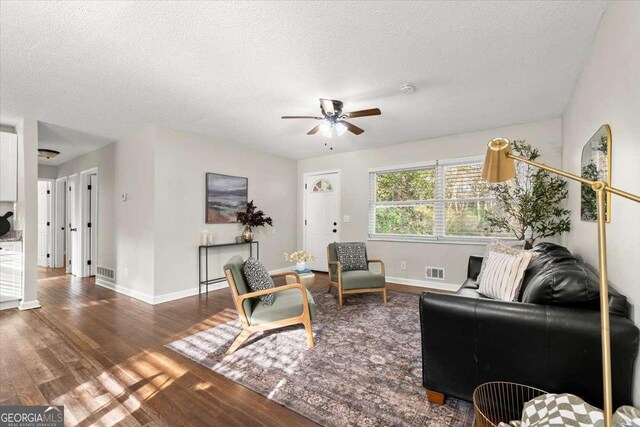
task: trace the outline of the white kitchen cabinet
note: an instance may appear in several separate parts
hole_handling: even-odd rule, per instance
[[[0,241],[0,303],[14,300],[18,300],[22,298],[22,242],[19,241],[5,242]]]
[[[0,202],[6,201],[14,203],[17,199],[17,178],[18,152],[17,135],[12,133],[4,132],[0,132]]]

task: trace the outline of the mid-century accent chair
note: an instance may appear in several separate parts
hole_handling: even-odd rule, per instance
[[[271,277],[280,277],[288,275],[296,276],[296,283],[252,292],[248,286],[243,271],[243,259],[239,256],[234,256],[224,265],[224,270],[240,320],[242,331],[225,354],[233,354],[253,333],[302,323],[305,329],[309,348],[314,348],[314,341],[311,321],[315,318],[316,308],[312,295],[300,282],[300,276],[295,272],[286,272],[272,275]],[[273,305],[264,305],[257,296],[275,293],[275,299]]]
[[[341,265],[338,260],[335,243],[330,243],[327,248],[327,253],[329,276],[329,293],[334,286],[338,289],[338,296],[339,306],[343,307],[343,295],[350,294],[377,292],[382,293],[384,303],[387,304],[387,295],[385,271],[385,266],[383,260],[373,259],[367,259],[367,268],[372,263],[376,263],[380,264],[380,275],[369,270],[364,270],[342,271]]]

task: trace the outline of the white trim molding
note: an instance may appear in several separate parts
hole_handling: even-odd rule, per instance
[[[199,288],[195,287],[169,293],[158,295],[152,295],[121,286],[118,285],[114,282],[98,277],[96,277],[95,283],[97,285],[143,302],[152,305],[160,304],[188,297],[194,296],[199,294]],[[224,281],[209,285],[209,292],[213,291],[223,289],[228,287],[228,283],[225,279]],[[292,271],[292,267],[286,267],[272,270],[268,273],[275,274],[285,272]]]
[[[127,287],[120,286],[113,282],[96,277],[95,283],[97,285],[116,292],[126,296],[128,296],[149,304],[153,304],[153,296]]]
[[[26,310],[40,308],[41,306],[38,300],[26,301],[21,300],[18,306],[19,310]]]

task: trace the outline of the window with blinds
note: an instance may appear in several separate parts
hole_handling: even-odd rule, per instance
[[[491,233],[485,228],[485,212],[495,207],[495,200],[492,196],[486,183],[481,177],[482,165],[482,157],[453,160],[444,160],[418,166],[397,168],[388,168],[370,171],[370,200],[369,237],[394,240],[476,240],[491,237],[510,237],[508,232]]]

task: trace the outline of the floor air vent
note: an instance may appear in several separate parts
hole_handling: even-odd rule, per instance
[[[97,275],[111,280],[115,279],[115,273],[114,269],[109,268],[101,266],[97,266]]]

